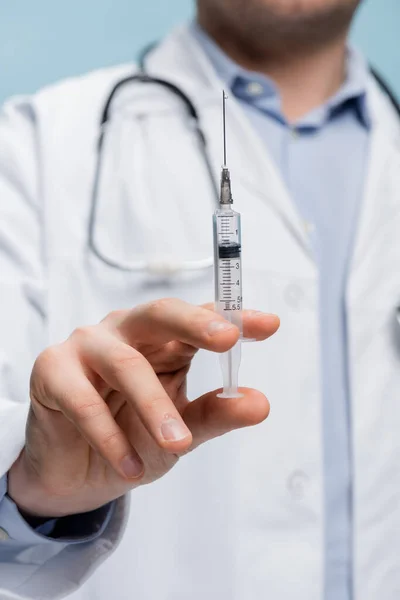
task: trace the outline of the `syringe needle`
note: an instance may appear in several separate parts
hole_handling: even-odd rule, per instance
[[[227,158],[226,153],[227,155],[226,148],[226,102],[227,96],[224,90],[223,91],[223,134],[224,154],[224,163],[223,163],[226,168],[227,164]]]

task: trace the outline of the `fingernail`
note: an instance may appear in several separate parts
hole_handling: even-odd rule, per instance
[[[121,463],[121,467],[124,474],[127,478],[131,479],[138,478],[142,474],[143,470],[143,464],[139,457],[133,455],[128,455],[124,457]]]
[[[210,335],[214,335],[234,328],[235,326],[230,323],[227,321],[214,321],[208,324],[208,332]]]
[[[180,421],[171,418],[164,422],[161,427],[161,432],[163,437],[165,441],[179,441],[184,439],[188,437],[189,433],[185,425]]]

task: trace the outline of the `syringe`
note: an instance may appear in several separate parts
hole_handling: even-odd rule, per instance
[[[226,95],[223,91],[223,122],[224,162],[221,175],[220,205],[214,214],[214,258],[215,294],[215,310],[223,317],[237,326],[240,332],[240,339],[232,349],[220,355],[220,360],[223,378],[223,391],[218,397],[228,398],[241,397],[238,388],[238,375],[241,358],[242,318],[242,281],[241,258],[241,215],[232,209],[233,200],[232,196],[230,173],[227,167],[226,150]]]

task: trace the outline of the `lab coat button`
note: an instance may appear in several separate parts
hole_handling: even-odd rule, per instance
[[[299,308],[304,295],[302,288],[296,284],[290,284],[285,291],[285,299],[287,304],[293,308]]]
[[[248,83],[246,87],[246,91],[249,95],[253,97],[262,95],[264,91],[264,89],[261,83],[254,81],[249,83]]]
[[[288,479],[287,484],[288,490],[292,497],[297,500],[301,500],[305,494],[307,485],[309,481],[308,477],[302,470],[297,470],[292,473]]]
[[[0,541],[5,541],[9,539],[9,535],[6,530],[5,530],[2,528],[0,528]]]

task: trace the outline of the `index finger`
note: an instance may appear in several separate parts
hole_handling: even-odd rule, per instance
[[[277,315],[255,310],[242,310],[243,335],[247,340],[264,341],[273,335],[280,328],[280,320]],[[208,303],[201,306],[215,314],[214,303]]]
[[[130,311],[118,326],[118,330],[131,345],[146,344],[164,344],[170,341],[175,340],[203,349],[219,352],[224,352],[230,349],[238,341],[240,333],[237,327],[216,313],[204,307],[195,306],[178,299],[167,298],[137,307]],[[274,315],[252,312],[251,314],[244,311],[245,328],[251,323],[250,332],[252,337],[259,339],[265,339],[274,333],[279,328],[279,319]]]

